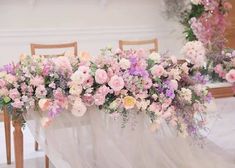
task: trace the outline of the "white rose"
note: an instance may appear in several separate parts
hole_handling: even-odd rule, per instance
[[[156,63],[159,63],[161,59],[161,55],[160,54],[156,52],[153,52],[147,57],[152,60]]]
[[[129,68],[130,68],[131,64],[129,60],[124,58],[122,58],[119,63],[121,68],[125,70]]]

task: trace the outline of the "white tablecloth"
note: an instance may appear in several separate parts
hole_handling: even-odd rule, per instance
[[[65,112],[56,118],[50,126],[46,128],[42,128],[40,124],[40,116],[38,112],[33,111],[26,116],[27,122],[33,134],[45,151],[54,165],[58,168],[157,168],[223,168],[235,168],[235,100],[232,98],[214,100],[218,106],[216,115],[214,114],[207,126],[211,128],[207,139],[203,148],[194,144],[194,140],[187,138],[177,137],[174,130],[164,124],[158,132],[153,133],[149,131],[148,120],[141,114],[137,116],[133,115],[134,120],[130,120],[128,125],[122,129],[122,120],[114,120],[103,113],[95,109],[90,109],[86,115],[80,118],[73,117],[69,112]]]

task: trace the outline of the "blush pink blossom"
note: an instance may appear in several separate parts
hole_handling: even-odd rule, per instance
[[[226,80],[230,83],[234,83],[235,81],[235,69],[233,69],[229,71],[226,75]]]
[[[22,108],[23,104],[24,105],[22,101],[19,101],[21,100],[17,98],[17,100],[16,98],[12,104],[13,107],[18,108]]]
[[[110,79],[109,83],[108,83],[111,88],[116,92],[117,92],[124,88],[124,82],[123,78],[116,75],[115,75]]]
[[[100,88],[99,87],[97,92],[102,95],[105,96],[109,93],[111,92],[110,88],[104,85],[102,86]]]
[[[99,94],[95,94],[94,97],[94,101],[95,105],[99,106],[104,104],[105,102],[105,96],[101,94],[97,93]]]
[[[157,77],[161,77],[165,72],[165,71],[162,65],[155,65],[151,68],[151,72],[153,76]]]
[[[12,100],[16,99],[20,97],[20,94],[17,89],[11,89],[9,92],[9,96]]]
[[[30,84],[34,86],[39,86],[44,84],[44,80],[42,76],[37,76],[35,77],[30,80]]]
[[[97,69],[95,73],[95,81],[99,84],[103,84],[107,82],[108,78],[108,76],[105,70],[101,69]]]
[[[88,106],[92,106],[94,103],[94,99],[92,95],[93,94],[85,94],[84,96],[83,94],[82,101]]]

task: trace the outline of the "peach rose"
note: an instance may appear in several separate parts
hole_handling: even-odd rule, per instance
[[[151,72],[153,76],[160,77],[165,73],[165,71],[162,65],[155,65],[151,68]]]
[[[136,99],[134,97],[130,96],[126,96],[123,100],[123,104],[126,109],[130,109],[134,108],[134,107],[136,103]]]

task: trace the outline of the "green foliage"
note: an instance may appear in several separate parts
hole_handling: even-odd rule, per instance
[[[203,5],[193,5],[192,3],[192,7],[190,11],[185,11],[182,13],[183,19],[181,22],[185,27],[185,29],[183,33],[184,33],[187,41],[193,41],[197,40],[197,38],[195,34],[193,32],[193,30],[192,30],[190,25],[189,22],[193,17],[198,18],[205,12],[205,9]]]

